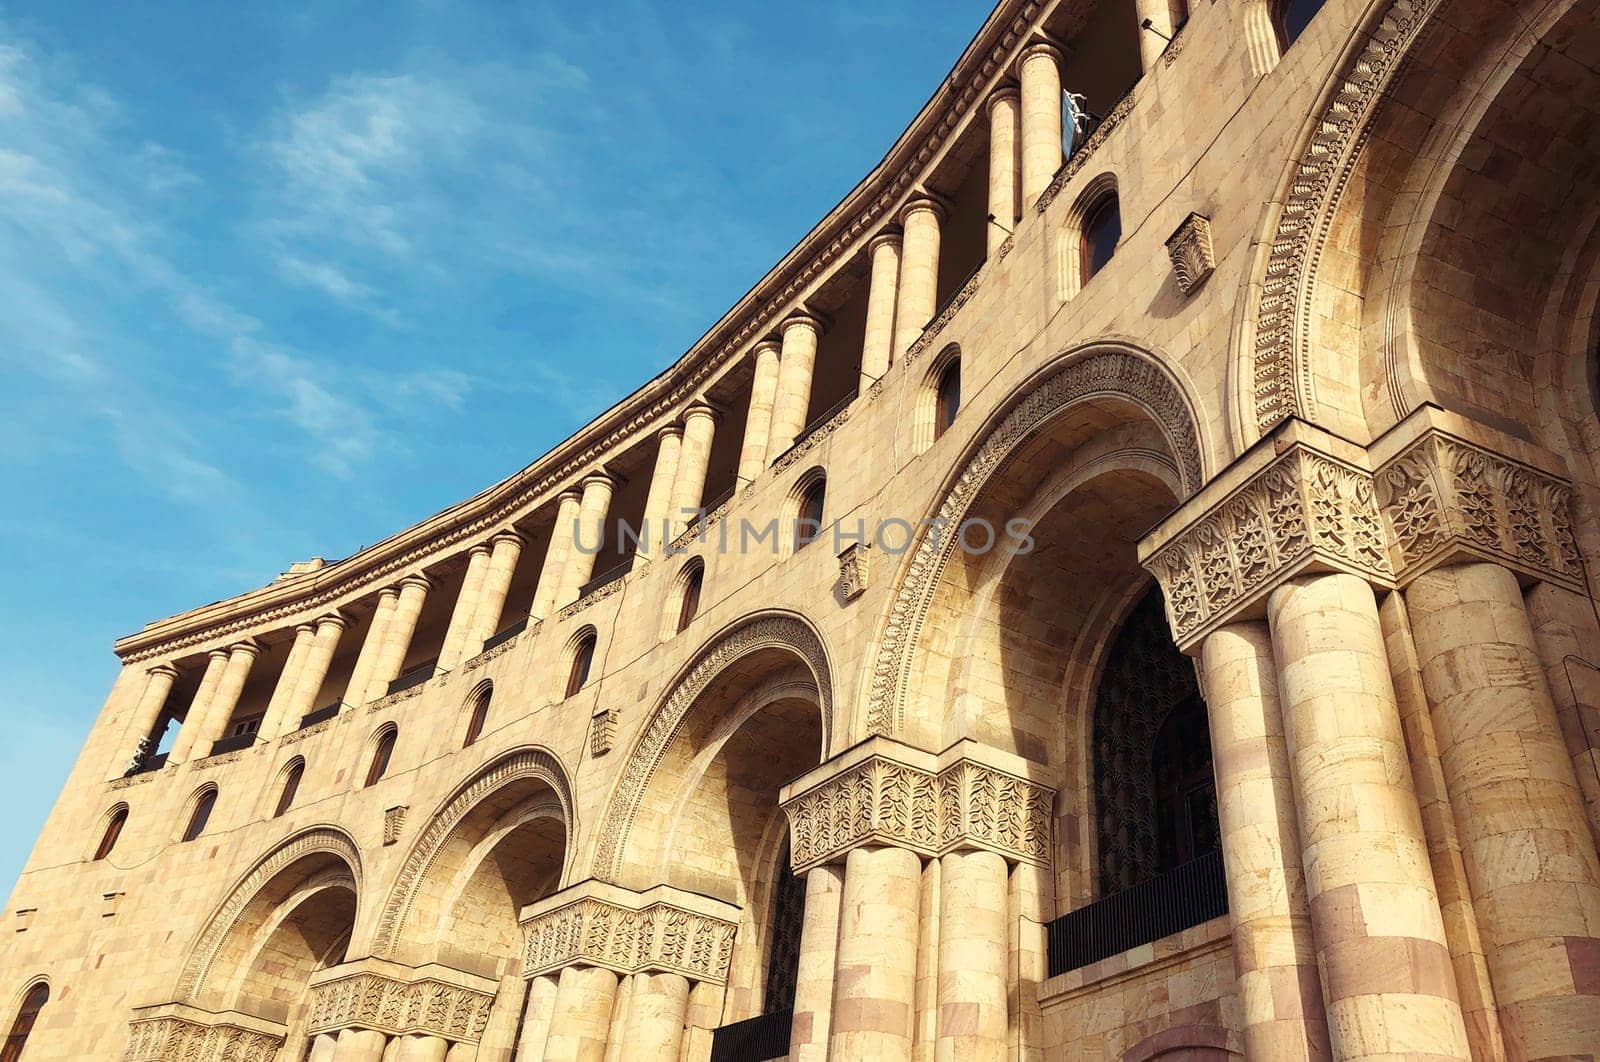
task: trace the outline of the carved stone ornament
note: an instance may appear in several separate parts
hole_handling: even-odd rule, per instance
[[[409,806],[404,804],[391,807],[385,810],[383,828],[383,845],[388,846],[397,843],[403,829]]]
[[[640,972],[674,972],[693,980],[718,985],[726,984],[739,911],[730,905],[660,885],[642,893],[591,880],[540,902],[523,911],[525,978],[579,964],[603,967],[621,974]]]
[[[591,757],[598,757],[606,754],[613,748],[617,721],[617,710],[612,706],[597,711],[592,715],[590,737],[590,749]]]
[[[495,996],[495,981],[434,965],[414,969],[380,960],[368,959],[335,967],[317,975],[312,984],[307,1033],[312,1034],[355,1028],[378,1030],[394,1035],[419,1034],[436,1036],[452,1042],[476,1043],[482,1036]]]
[[[849,545],[838,556],[840,567],[840,589],[842,597],[848,601],[860,596],[869,585],[870,567],[870,543],[857,542]]]
[[[967,741],[937,757],[880,737],[854,751],[857,755],[837,767],[825,764],[812,773],[831,772],[818,782],[804,777],[785,789],[782,806],[789,818],[791,858],[797,874],[843,857],[850,850],[870,843],[903,847],[931,857],[966,848],[996,852],[1013,862],[1049,865],[1054,789],[965,754],[978,747]]]
[[[191,1062],[273,1062],[286,1039],[284,1026],[247,1015],[230,1012],[213,1013],[180,1004],[165,1004],[157,1007],[140,1008],[131,1023],[129,1044],[122,1058],[124,1062],[169,1062],[180,1059]]]
[[[1177,282],[1185,295],[1190,295],[1212,274],[1216,265],[1209,218],[1196,213],[1191,213],[1166,242]]]

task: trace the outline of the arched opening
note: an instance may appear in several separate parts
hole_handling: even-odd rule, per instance
[[[303,758],[297,757],[292,760],[284,771],[278,799],[274,812],[274,817],[282,816],[293,806],[304,771],[305,763]]]
[[[380,733],[373,745],[373,749],[364,783],[365,788],[374,785],[384,777],[390,765],[394,747],[397,740],[398,730],[394,724],[388,724]]]
[[[794,550],[798,550],[821,537],[825,511],[826,477],[819,469],[807,477],[799,491],[796,502],[794,530]]]
[[[570,660],[564,697],[570,697],[576,694],[587,684],[590,674],[597,642],[597,632],[590,626],[580,632],[573,642],[570,651]]]
[[[463,740],[463,747],[469,747],[475,743],[482,734],[487,718],[492,698],[493,690],[492,684],[486,683],[476,691],[471,699],[471,709],[465,734]]]
[[[129,809],[126,804],[121,804],[111,811],[92,859],[98,861],[107,858],[115,848],[128,817]]]
[[[1287,51],[1302,34],[1323,6],[1324,0],[1272,0],[1270,14],[1281,53]]]
[[[194,797],[191,808],[181,839],[184,842],[192,841],[203,834],[209,823],[219,793],[215,786],[208,786]]]
[[[42,982],[33,986],[26,994],[11,1027],[0,1053],[0,1062],[19,1062],[26,1044],[40,1012],[48,1001],[50,994],[48,985]]]
[[[935,439],[943,435],[947,429],[953,425],[961,403],[961,365],[959,356],[952,358],[939,374],[935,390],[935,408],[934,435]]]
[[[686,629],[699,612],[704,576],[704,562],[697,557],[686,565],[682,577],[678,612],[675,627],[675,633],[680,633]]]
[[[1121,237],[1122,231],[1118,198],[1114,191],[1107,191],[1094,200],[1084,211],[1079,244],[1079,265],[1080,285],[1085,284],[1112,259]]]

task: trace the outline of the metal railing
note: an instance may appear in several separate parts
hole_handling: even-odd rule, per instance
[[[306,714],[302,716],[298,728],[302,730],[337,716],[341,709],[343,701],[336,701],[331,704]]]
[[[214,742],[211,747],[208,755],[213,756],[250,747],[255,744],[259,734],[253,731],[224,737]]]
[[[1057,918],[1048,925],[1048,973],[1052,977],[1173,934],[1228,913],[1228,900],[1221,851],[1212,851],[1171,870]]]
[[[385,695],[390,695],[419,686],[424,683],[436,673],[438,660],[434,658],[402,674],[388,684]]]
[[[852,404],[859,396],[859,389],[854,389],[826,410],[810,420],[796,437],[794,442],[778,459],[779,463],[791,451],[803,444],[809,437]]]
[[[528,624],[528,617],[524,618],[502,629],[484,641],[479,651],[486,652],[514,638],[525,630]]]
[[[131,777],[135,775],[157,771],[164,767],[168,759],[169,753],[161,753],[148,756],[133,770],[126,773],[125,777]]]
[[[788,1057],[793,1011],[786,1010],[765,1014],[714,1029],[711,1051],[711,1062],[760,1062]]]
[[[580,587],[578,594],[580,600],[596,590],[623,577],[632,569],[635,559],[634,555],[630,555],[621,562],[606,570]]]

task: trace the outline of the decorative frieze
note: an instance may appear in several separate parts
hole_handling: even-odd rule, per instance
[[[616,578],[559,610],[558,617],[563,620],[570,618],[594,604],[620,591],[628,576],[624,575]]]
[[[737,926],[737,908],[660,885],[642,894],[592,880],[541,902],[523,912],[525,977],[531,977],[577,964],[603,967],[624,974],[638,972],[674,972],[696,981],[725,985]]]
[[[781,455],[773,465],[774,472],[780,474],[793,465],[823,441],[830,437],[850,417],[851,405],[847,405],[830,419],[808,433]]]
[[[1175,276],[1180,288],[1185,295],[1191,295],[1212,273],[1216,267],[1209,217],[1191,212],[1184,221],[1166,241]]]
[[[296,743],[323,732],[330,728],[334,717],[330,717],[308,727],[304,727],[284,735],[280,742],[284,745],[288,745]]]
[[[840,858],[851,849],[870,844],[901,846],[931,857],[962,848],[992,851],[1016,861],[1048,866],[1054,789],[964,754],[968,742],[939,758],[878,738],[873,749],[815,784],[795,783],[803,788],[782,801],[791,824],[791,859],[797,873]]]
[[[870,542],[853,542],[838,554],[840,569],[840,593],[844,600],[849,601],[857,597],[868,588],[870,576]]]
[[[368,712],[379,712],[414,698],[421,696],[433,679],[431,676],[427,681],[384,696],[370,702],[368,706]]]
[[[511,651],[523,636],[532,637],[536,636],[543,621],[534,621],[523,630],[492,647],[484,650],[464,662],[460,667],[463,673],[472,671]]]
[[[312,985],[307,1033],[313,1034],[355,1028],[378,1030],[394,1035],[420,1034],[437,1036],[452,1042],[476,1043],[482,1036],[495,997],[489,981],[481,987],[463,982],[470,976],[438,967],[425,967],[415,970],[369,959],[350,972],[342,972],[347,967],[334,967],[333,975]]]
[[[928,348],[964,305],[973,297],[986,270],[981,264],[959,291],[948,302],[935,318],[910,345],[901,361],[908,363],[914,360]]]
[[[156,1008],[147,1008],[131,1021],[129,1043],[122,1062],[170,1062],[181,1059],[185,1062],[272,1062],[284,1043],[284,1027],[248,1016],[232,1013],[214,1014],[178,1004],[171,1004]]]

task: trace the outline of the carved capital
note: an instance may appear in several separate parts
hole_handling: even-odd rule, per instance
[[[930,857],[961,849],[980,849],[998,853],[1010,861],[1048,865],[1054,790],[1026,776],[1032,769],[1026,761],[965,741],[936,756],[880,736],[858,746],[784,788],[780,798],[791,825],[791,857],[797,873],[840,859],[854,848],[872,844],[907,848]]]
[[[1216,265],[1209,218],[1195,213],[1191,213],[1168,239],[1166,244],[1178,284],[1185,295],[1192,294],[1214,271]]]
[[[312,983],[307,1032],[311,1035],[351,1028],[378,1030],[392,1035],[425,1034],[455,1042],[475,1043],[481,1038],[494,1000],[496,982],[434,964],[415,968],[371,958],[336,966],[317,974]]]
[[[693,980],[719,985],[726,983],[739,911],[736,907],[660,885],[641,893],[592,879],[525,908],[521,920],[524,932],[525,978],[575,965],[599,966],[623,974],[639,972],[674,972]]]
[[[844,600],[852,600],[864,592],[870,584],[870,544],[865,542],[853,542],[838,554],[840,569],[840,590]]]
[[[236,1012],[213,1013],[183,1004],[170,1003],[137,1009],[130,1025],[130,1039],[122,1062],[166,1062],[177,1058],[197,1062],[272,1062],[283,1045],[286,1031],[283,1025]]]

